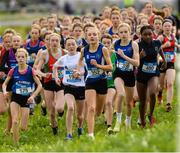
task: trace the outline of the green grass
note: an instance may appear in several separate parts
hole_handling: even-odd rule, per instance
[[[112,152],[116,151],[121,152],[128,151],[132,152],[135,151],[137,152],[144,151],[148,152],[171,151],[169,152],[176,151],[176,145],[177,135],[176,131],[177,117],[177,112],[176,108],[178,108],[177,103],[177,99],[175,95],[173,102],[173,110],[167,114],[164,109],[164,105],[156,106],[155,111],[155,116],[157,119],[157,124],[151,129],[149,125],[143,130],[136,124],[138,113],[138,105],[133,109],[132,130],[126,132],[123,124],[122,128],[120,133],[108,136],[106,133],[106,127],[104,124],[104,119],[103,115],[99,118],[96,119],[95,134],[95,139],[94,141],[87,139],[87,127],[85,123],[84,135],[80,139],[77,137],[77,133],[76,118],[73,126],[73,142],[66,142],[64,139],[66,135],[65,120],[65,113],[63,118],[58,118],[59,132],[57,136],[53,136],[49,123],[48,117],[41,116],[40,111],[40,105],[37,105],[35,111],[35,115],[31,116],[30,119],[28,131],[24,132],[21,132],[20,142],[19,146],[14,146],[12,140],[12,136],[5,136],[3,133],[7,117],[8,115],[0,116],[0,151],[5,152],[14,151],[12,152],[36,151],[41,152],[50,151],[54,151],[58,152],[63,151],[88,151],[92,152],[97,151],[97,152],[101,151]],[[123,120],[125,116],[124,114]]]

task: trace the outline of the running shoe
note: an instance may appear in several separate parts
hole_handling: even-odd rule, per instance
[[[116,121],[115,127],[114,127],[113,131],[116,132],[120,132],[120,129],[121,123],[120,123]]]
[[[88,138],[91,140],[94,140],[96,138],[93,136],[88,134]]]
[[[52,127],[53,134],[56,135],[57,135],[58,131],[58,127]]]
[[[30,110],[29,115],[34,115],[34,111],[35,103],[34,102],[30,104],[29,103],[29,108]]]
[[[45,106],[44,108],[41,104],[41,112],[42,116],[46,116],[47,115],[47,111]]]
[[[166,112],[167,112],[171,111],[172,107],[170,103],[167,103],[166,106]]]
[[[78,134],[78,138],[79,137],[81,136],[83,132],[83,128],[78,128],[78,132],[77,130]]]
[[[34,108],[30,108],[29,116],[30,115],[34,115]]]
[[[134,106],[135,108],[136,104],[137,101],[136,100],[132,100],[131,104],[133,108]]]
[[[67,134],[67,136],[65,138],[66,141],[72,140],[72,134]]]
[[[104,124],[107,125],[107,121],[105,119]]]
[[[139,116],[138,118],[137,123],[140,127],[141,125],[141,120]]]
[[[107,133],[110,134],[108,135],[113,134],[113,130],[112,127],[109,127],[107,130]]]
[[[36,104],[39,104],[41,101],[41,95],[37,95],[34,99]]]

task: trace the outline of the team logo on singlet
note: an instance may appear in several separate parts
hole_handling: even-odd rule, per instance
[[[89,55],[87,55],[86,58],[89,59]]]
[[[98,53],[96,56],[96,59],[99,59],[100,57],[100,55]]]
[[[155,47],[155,51],[158,52],[159,48],[157,47]]]

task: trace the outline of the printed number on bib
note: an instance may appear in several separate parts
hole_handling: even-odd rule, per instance
[[[171,62],[174,58],[174,52],[164,52],[164,55],[167,62]]]
[[[24,96],[28,95],[32,92],[31,87],[28,87],[24,88],[16,88],[16,94],[24,95]]]
[[[64,77],[67,78],[67,82],[72,82],[70,83],[75,82],[81,82],[81,79],[79,78],[74,78],[73,75],[73,71],[71,70],[67,70],[65,73],[66,76]]]
[[[133,71],[133,65],[126,61],[118,61],[117,66],[121,71]]]
[[[58,78],[61,78],[59,79],[63,78],[63,74],[64,68],[62,67],[57,67]],[[52,76],[53,80],[55,78],[54,74],[55,72],[53,70]]]
[[[146,73],[156,73],[157,63],[147,63],[145,62],[142,67],[142,71]]]
[[[107,79],[110,80],[112,79],[112,72],[108,72],[107,75]]]
[[[58,68],[57,72],[58,70],[58,78],[63,78],[63,72],[64,68],[60,67],[61,68]]]
[[[92,68],[88,70],[88,76],[91,78],[96,78],[100,76],[102,73],[103,75],[103,70],[101,69],[96,68]]]

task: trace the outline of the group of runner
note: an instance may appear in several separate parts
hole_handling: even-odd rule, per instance
[[[120,131],[122,124],[123,101],[125,101],[126,111],[125,125],[126,130],[131,129],[132,108],[136,101],[139,101],[139,116],[138,123],[143,129],[146,125],[146,116],[148,117],[151,127],[156,121],[153,115],[157,96],[158,104],[162,104],[163,93],[166,88],[167,96],[165,99],[165,111],[168,112],[172,109],[173,91],[173,87],[175,79],[175,69],[174,65],[176,57],[176,50],[179,48],[177,36],[179,24],[171,13],[172,10],[170,6],[164,6],[161,11],[156,11],[151,2],[147,2],[139,14],[133,7],[120,9],[116,6],[109,7],[105,7],[99,16],[94,16],[89,14],[82,17],[78,16],[65,16],[61,19],[55,14],[33,21],[27,40],[23,41],[21,35],[12,29],[6,29],[2,35],[2,42],[0,46],[0,113],[8,112],[8,117],[7,126],[5,132],[8,133],[12,130],[15,144],[19,141],[19,122],[21,130],[27,130],[29,114],[33,114],[34,103],[41,100],[41,106],[43,116],[48,112],[52,129],[54,136],[58,133],[57,113],[61,118],[64,113],[65,104],[67,105],[66,116],[66,127],[67,131],[66,140],[72,140],[73,116],[75,111],[77,115],[78,125],[77,132],[80,137],[83,132],[83,122],[87,121],[88,136],[94,140],[94,130],[96,118],[104,113],[108,134]],[[116,115],[116,122],[114,128],[112,126],[114,112]]]

